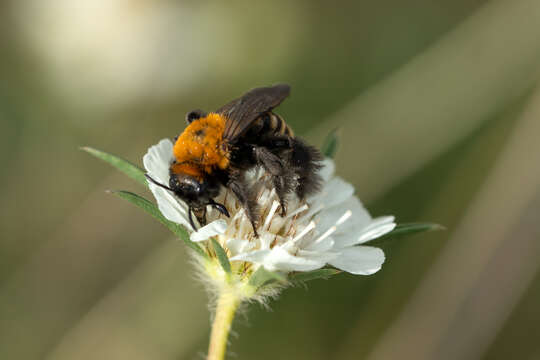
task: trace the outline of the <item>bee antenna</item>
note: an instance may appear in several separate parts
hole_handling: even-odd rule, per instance
[[[230,217],[230,215],[226,207],[222,204],[216,202],[212,199],[211,198],[208,204],[216,208],[219,212],[227,217]]]
[[[174,192],[174,190],[167,186],[160,183],[153,179],[150,175],[146,174],[145,175],[145,176],[149,181],[158,186],[167,190]]]

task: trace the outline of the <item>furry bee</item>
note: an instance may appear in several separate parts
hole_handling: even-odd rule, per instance
[[[288,194],[294,192],[301,200],[320,189],[321,179],[318,173],[322,156],[318,150],[299,139],[281,117],[272,111],[290,94],[290,88],[286,83],[268,87],[255,88],[213,112],[207,113],[201,110],[190,111],[186,116],[188,126],[175,140],[173,151],[175,159],[170,166],[170,181],[168,186],[160,184],[149,178],[154,183],[171,191],[189,205],[189,220],[195,230],[192,212],[203,226],[206,222],[206,208],[211,205],[224,215],[229,217],[229,213],[225,206],[214,201],[222,185],[231,190],[245,209],[257,237],[256,224],[259,216],[254,188],[247,183],[244,174],[255,167],[262,167],[270,176],[280,202],[282,216],[286,215],[286,203]]]

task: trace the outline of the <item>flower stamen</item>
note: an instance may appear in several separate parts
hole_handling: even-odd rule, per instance
[[[335,232],[337,230],[337,226],[333,226],[330,228],[324,233],[316,239],[313,243],[315,244],[319,243]]]
[[[274,200],[271,207],[269,212],[266,218],[262,228],[264,229],[268,229],[275,213],[280,203]]]
[[[352,213],[352,211],[351,210],[347,210],[336,222],[336,224],[330,228],[312,243],[317,244],[321,242],[336,231],[338,226],[342,224],[351,217]]]
[[[300,213],[308,209],[308,205],[306,204],[304,204],[304,205],[300,207],[286,216],[286,220],[287,219],[291,218]]]
[[[315,228],[316,225],[314,221],[311,221],[299,234],[292,239],[292,243],[296,243],[308,233]]]
[[[336,223],[336,226],[338,226],[342,224],[351,217],[352,213],[352,211],[351,210],[347,210],[342,216]]]

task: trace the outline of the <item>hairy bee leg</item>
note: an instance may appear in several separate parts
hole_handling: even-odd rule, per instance
[[[293,182],[294,180],[284,163],[280,158],[265,147],[260,147],[254,146],[254,154],[257,164],[261,165],[272,177],[272,181],[281,206],[281,216],[285,216],[287,209],[286,195],[293,190]]]
[[[270,174],[274,176],[278,176],[282,174],[284,170],[283,164],[280,158],[271,152],[271,151],[264,147],[258,146],[253,146],[253,152],[257,163],[263,166]]]
[[[278,197],[281,209],[280,215],[283,217],[286,215],[287,209],[286,193],[285,189],[285,185],[283,179],[278,176],[273,176],[272,181]]]
[[[318,173],[322,166],[321,162],[324,158],[317,148],[306,144],[301,140],[297,138],[293,138],[291,146],[292,144],[291,162],[296,174],[298,177],[298,185],[295,190],[297,196],[301,199],[320,190],[322,182],[322,179]]]
[[[192,207],[192,211],[195,216],[196,217],[198,222],[201,227],[206,225],[206,216],[207,210],[206,206],[205,206],[198,208]]]
[[[259,237],[259,236],[256,230],[256,222],[258,218],[258,206],[255,198],[251,192],[249,186],[247,185],[243,176],[240,172],[236,171],[230,174],[230,178],[227,186],[235,195],[240,203],[242,204],[246,211],[247,216],[251,223],[254,233],[255,237]]]

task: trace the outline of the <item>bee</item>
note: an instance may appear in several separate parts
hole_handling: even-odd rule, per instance
[[[293,131],[280,116],[272,111],[290,94],[290,87],[283,83],[274,86],[255,88],[213,112],[207,113],[201,110],[194,110],[187,113],[186,117],[187,127],[175,140],[173,148],[174,160],[170,165],[170,180],[168,186],[149,180],[173,193],[187,204],[190,224],[195,229],[192,212],[202,226],[206,223],[206,207],[210,205],[229,218],[229,212],[225,206],[214,201],[223,186],[231,190],[243,207],[257,237],[256,226],[259,219],[256,197],[255,187],[247,182],[245,176],[246,172],[257,167],[262,167],[270,177],[281,206],[281,217],[286,215],[287,196],[293,192],[302,200],[319,190],[322,180],[318,174],[323,157],[315,147],[309,145],[294,135]]]

